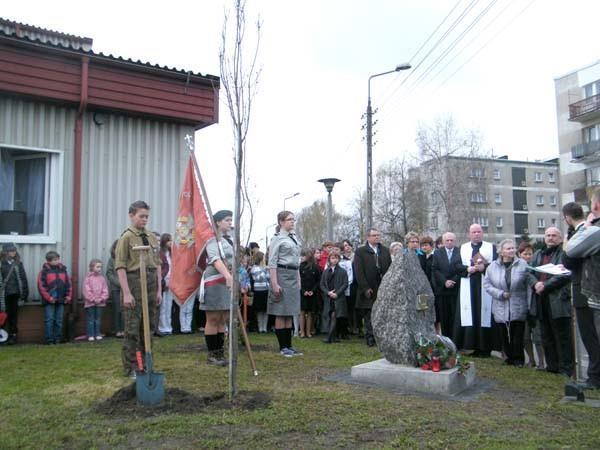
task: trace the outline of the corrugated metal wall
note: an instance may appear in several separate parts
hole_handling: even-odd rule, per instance
[[[173,233],[183,172],[187,159],[184,141],[185,134],[195,135],[192,127],[121,115],[102,114],[103,125],[94,124],[92,111],[84,116],[81,206],[80,264],[79,271],[80,287],[90,259],[99,258],[106,262],[112,243],[128,225],[127,208],[134,200],[144,200],[151,205],[150,230]],[[45,148],[64,151],[64,185],[62,211],[62,232],[56,245],[19,244],[18,248],[23,258],[29,282],[32,287],[30,298],[37,299],[39,295],[35,286],[35,280],[43,262],[45,253],[56,249],[71,272],[71,261],[74,127],[76,116],[75,109],[60,106],[0,97],[0,144]]]
[[[71,247],[71,241],[68,237],[71,233],[72,221],[70,211],[72,211],[72,188],[68,183],[72,183],[74,132],[74,127],[76,112],[73,108],[34,102],[29,102],[12,98],[0,97],[0,144],[34,147],[64,151],[64,160],[65,186],[62,207],[64,211],[62,222],[62,231],[56,245],[28,244],[19,244],[18,247],[24,263],[30,287],[30,298],[39,298],[35,282],[37,275],[44,261],[45,253],[50,250],[58,251],[66,265],[70,267]]]
[[[151,206],[150,230],[173,233],[183,172],[187,161],[184,139],[186,134],[195,134],[192,127],[146,119],[119,115],[102,114],[95,118],[103,125],[95,124],[91,111],[84,116],[82,189],[80,274],[83,278],[91,258],[108,259],[111,244],[129,224],[128,213],[129,204],[136,200],[145,200]]]

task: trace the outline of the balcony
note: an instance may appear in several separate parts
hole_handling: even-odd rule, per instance
[[[596,140],[588,143],[584,143],[576,145],[571,148],[572,160],[578,162],[586,162],[594,160],[600,158],[600,140]]]
[[[595,118],[600,117],[600,94],[595,95],[576,102],[569,105],[569,120],[579,122],[587,121]]]

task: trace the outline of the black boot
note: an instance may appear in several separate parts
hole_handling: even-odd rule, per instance
[[[15,334],[10,334],[7,340],[6,344],[9,345],[15,345],[17,342],[17,335]]]

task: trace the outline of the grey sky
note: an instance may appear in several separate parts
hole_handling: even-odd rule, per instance
[[[288,202],[288,209],[297,210],[318,198],[325,198],[325,189],[315,180],[329,176],[344,180],[334,189],[334,202],[342,210],[357,189],[365,186],[365,153],[361,116],[366,108],[368,75],[388,70],[410,58],[458,1],[454,0],[357,1],[341,0],[292,2],[283,0],[247,1],[251,17],[260,12],[264,24],[260,59],[264,67],[248,143],[248,161],[259,210],[254,238],[263,239],[266,226],[272,223],[286,196],[298,191],[302,194]],[[403,152],[415,152],[415,130],[419,121],[430,121],[439,114],[452,113],[463,127],[477,127],[484,136],[485,146],[512,158],[544,159],[558,156],[553,78],[599,59],[597,25],[600,3],[593,0],[536,0],[528,7],[530,0],[497,0],[454,50],[415,90],[410,88],[430,63],[494,0],[479,0],[455,29],[401,88],[397,88],[408,73],[394,74],[372,81],[373,106],[379,107],[374,166]],[[230,1],[107,1],[99,3],[54,0],[5,2],[1,13],[4,18],[94,38],[94,50],[219,76],[218,51],[224,6]],[[213,210],[233,206],[233,170],[229,114],[221,103],[220,123],[196,134],[197,146]],[[461,0],[449,19],[424,50],[411,62],[414,66],[471,0]],[[441,83],[485,44],[484,49],[445,83]]]

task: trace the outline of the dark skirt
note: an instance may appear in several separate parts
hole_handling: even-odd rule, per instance
[[[301,310],[305,312],[307,312],[314,313],[317,309],[317,300],[318,296],[316,294],[312,296],[306,296],[302,295],[301,298]]]
[[[255,312],[266,312],[267,309],[268,291],[253,291],[253,302],[252,306]]]
[[[345,296],[341,295],[341,296],[334,300],[327,298],[324,299],[324,313],[327,318],[335,307],[336,319],[348,317],[347,305]]]

